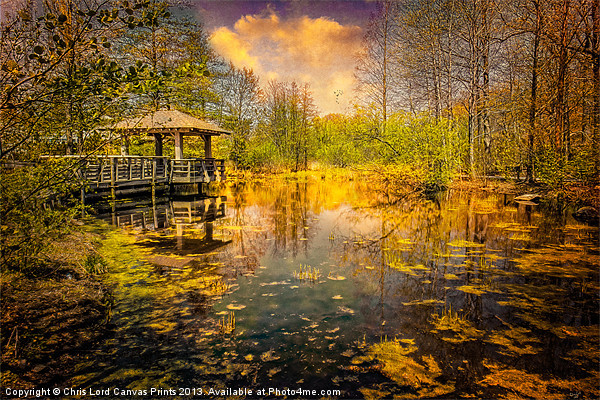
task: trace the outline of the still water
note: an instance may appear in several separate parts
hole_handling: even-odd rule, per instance
[[[253,390],[253,397],[279,397],[268,389],[277,389],[288,397],[377,398],[406,397],[525,397],[546,398],[599,397],[599,257],[598,228],[574,221],[570,209],[560,210],[544,205],[519,204],[502,194],[450,191],[431,199],[414,199],[388,205],[361,181],[338,182],[316,179],[303,181],[272,179],[223,187],[218,196],[206,199],[185,198],[154,205],[133,206],[102,217],[120,228],[105,232],[104,251],[111,270],[104,279],[115,291],[108,335],[69,382],[75,387],[141,389],[156,398],[172,389],[183,395],[214,392],[234,396],[239,389]]]

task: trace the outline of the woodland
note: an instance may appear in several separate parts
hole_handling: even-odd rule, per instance
[[[61,235],[79,208],[74,197],[66,209],[44,207],[48,200],[73,193],[77,164],[72,160],[39,163],[41,156],[118,154],[123,139],[109,135],[106,128],[124,118],[152,110],[171,108],[213,121],[234,133],[216,143],[216,157],[228,159],[231,171],[277,172],[338,167],[385,171],[392,184],[430,191],[441,190],[460,177],[475,179],[494,176],[541,184],[558,193],[570,184],[593,188],[599,178],[600,82],[600,14],[598,0],[425,0],[380,2],[365,31],[363,52],[356,55],[357,98],[351,113],[320,115],[308,84],[276,81],[261,82],[251,69],[239,68],[214,54],[206,32],[187,7],[156,0],[61,1],[16,3],[2,16],[0,126],[2,250],[3,269],[24,269],[43,262],[43,248],[55,237]],[[139,136],[125,142],[131,154],[152,155],[152,145]],[[191,155],[200,154],[201,146],[190,145]]]
[[[212,121],[234,133],[216,143],[215,156],[229,160],[230,170],[274,172],[339,167],[380,171],[396,185],[432,191],[443,189],[459,177],[478,178],[496,176],[540,184],[559,192],[570,183],[593,188],[599,178],[600,83],[600,14],[598,0],[517,0],[513,1],[459,0],[380,1],[365,31],[363,52],[356,55],[357,98],[352,113],[323,115],[315,107],[310,85],[296,82],[260,81],[251,69],[239,68],[214,54],[205,31],[187,7],[156,0],[116,1],[65,1],[28,3],[2,16],[0,127],[2,249],[3,268],[18,268],[35,263],[48,239],[64,231],[64,225],[79,210],[75,198],[65,211],[41,207],[50,199],[73,192],[77,165],[72,161],[39,164],[40,156],[118,154],[123,140],[105,132],[116,121],[153,110],[172,108]],[[125,142],[131,154],[152,155],[152,144],[138,136]],[[201,146],[190,145],[191,155],[200,154]]]
[[[38,292],[58,305],[65,297],[88,307],[87,319],[103,319],[111,298],[94,277],[106,272],[106,263],[96,249],[98,238],[81,229],[81,216],[87,209],[79,200],[78,164],[88,156],[118,154],[125,147],[131,155],[153,155],[153,144],[143,137],[116,138],[109,128],[120,120],[156,110],[171,109],[209,120],[233,133],[213,141],[215,157],[227,160],[228,175],[239,181],[257,176],[331,170],[362,171],[366,177],[392,191],[432,194],[464,182],[486,185],[491,181],[509,182],[582,205],[597,205],[600,169],[600,0],[426,0],[380,1],[364,32],[362,51],[356,55],[356,97],[352,108],[345,114],[324,114],[316,107],[310,85],[301,82],[261,81],[252,69],[239,68],[212,50],[207,32],[187,5],[165,0],[88,0],[18,1],[2,0],[0,55],[0,250],[3,293],[3,365],[19,366],[19,332],[26,320],[37,320],[41,298],[24,297]],[[187,150],[191,157],[203,155],[203,144],[191,142]],[[77,337],[81,346],[89,346],[97,333]],[[171,143],[165,143],[165,152],[173,151]],[[64,313],[75,312],[73,307],[65,306]]]

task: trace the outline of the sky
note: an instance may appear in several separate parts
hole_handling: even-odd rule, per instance
[[[370,16],[375,11],[376,2],[368,0],[299,0],[277,1],[203,0],[192,0],[197,16],[210,34],[210,42],[216,52],[239,68],[245,67],[253,69],[263,86],[271,79],[286,82],[295,81],[300,84],[309,83],[315,103],[321,115],[332,113],[346,113],[354,102],[355,70],[356,55],[361,49],[365,27]]]

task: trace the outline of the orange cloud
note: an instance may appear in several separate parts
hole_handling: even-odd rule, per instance
[[[233,30],[223,27],[214,31],[211,37],[211,42],[215,50],[225,58],[231,60],[236,66],[253,68],[264,84],[274,77],[283,81],[296,81],[300,83],[309,83],[317,105],[322,113],[344,112],[350,100],[354,81],[355,56],[361,48],[362,28],[352,25],[342,25],[335,21],[327,18],[310,18],[305,16],[283,20],[272,12],[267,16],[254,15],[242,17],[235,24]]]
[[[242,40],[238,35],[226,28],[222,27],[215,31],[211,39],[212,44],[224,57],[232,62],[239,67],[246,67],[254,69],[259,69],[259,63],[257,58],[250,55],[250,46]]]

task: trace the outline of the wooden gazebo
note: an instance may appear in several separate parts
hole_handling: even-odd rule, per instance
[[[136,134],[148,135],[154,138],[156,157],[163,157],[163,139],[172,137],[174,141],[175,157],[170,162],[170,183],[201,183],[225,179],[225,171],[224,160],[213,159],[211,138],[217,136],[232,133],[216,125],[176,110],[159,110],[143,116],[126,119],[116,124],[114,128],[115,133],[125,136]],[[200,136],[204,141],[204,158],[184,158],[184,136]]]
[[[205,159],[212,159],[211,137],[215,136],[219,136],[223,134],[231,134],[231,132],[223,129],[213,124],[176,110],[159,110],[141,117],[136,117],[127,119],[120,122],[115,125],[115,131],[123,135],[138,134],[146,134],[154,137],[155,143],[155,156],[163,156],[163,141],[165,137],[173,137],[175,144],[175,159],[178,160],[184,159],[183,148],[184,136],[198,136],[202,137],[205,143]]]

